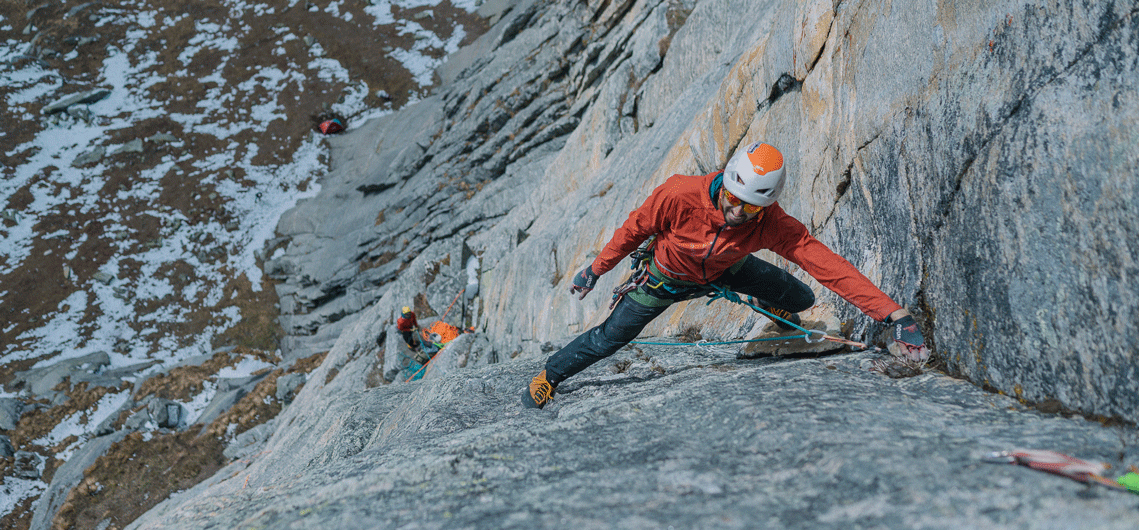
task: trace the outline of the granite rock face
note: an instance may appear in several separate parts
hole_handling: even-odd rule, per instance
[[[320,392],[305,391],[276,421],[281,426],[256,457],[233,463],[207,482],[175,496],[136,521],[132,528],[667,528],[1041,528],[1134,528],[1137,501],[1134,495],[1089,486],[1022,467],[982,463],[987,453],[1019,447],[1045,447],[1116,465],[1139,458],[1136,432],[1029,410],[1011,398],[982,391],[964,381],[934,374],[894,380],[867,370],[873,356],[864,353],[803,360],[738,360],[731,351],[644,345],[617,355],[619,363],[596,365],[564,385],[546,410],[523,410],[517,405],[519,383],[540,367],[537,360],[505,363],[413,384],[394,384],[349,393],[345,370]],[[335,405],[309,413],[319,400],[334,400]]]
[[[1034,413],[1018,402],[1056,401],[1066,409],[1133,422],[1139,419],[1136,250],[1139,149],[1139,8],[1127,3],[1055,2],[950,3],[653,1],[541,2],[521,0],[506,8],[496,1],[496,26],[439,71],[446,83],[433,96],[333,140],[333,169],[317,197],[300,204],[279,223],[284,244],[265,267],[278,280],[289,358],[330,350],[268,436],[241,451],[253,455],[138,519],[138,528],[223,526],[532,527],[851,527],[943,528],[1134,527],[1134,498],[1023,470],[978,463],[985,452],[1020,447],[1052,449],[1122,465],[1136,460],[1135,429]],[[566,383],[550,410],[520,411],[517,394],[551,351],[606,317],[609,290],[623,279],[620,269],[606,275],[584,302],[566,295],[572,275],[592,259],[632,209],[670,175],[717,171],[738,146],[758,138],[782,148],[791,177],[779,203],[919,318],[938,360],[972,384],[940,374],[897,380],[870,373],[868,355],[788,362],[737,359],[734,352],[646,346],[623,352]],[[404,351],[393,321],[405,304],[476,330],[439,354],[439,370],[419,383],[383,385],[377,375],[394,372]],[[696,301],[670,308],[644,334],[671,337],[695,328],[706,339],[751,338],[768,324],[744,307]],[[819,302],[804,318],[842,323],[855,340],[876,340],[882,327],[813,282]],[[477,257],[478,296],[465,305],[467,268],[468,257]],[[762,252],[811,282],[796,266]]]
[[[587,329],[605,317],[608,299],[597,294],[581,303],[565,295],[571,275],[591,260],[631,209],[670,174],[714,172],[744,140],[764,139],[785,151],[791,177],[780,204],[897,300],[918,313],[937,354],[955,374],[1032,402],[1055,400],[1085,413],[1137,419],[1139,365],[1130,346],[1137,338],[1136,190],[1138,97],[1135,80],[1139,34],[1134,5],[1006,2],[988,7],[927,3],[882,6],[867,2],[748,3],[654,1],[598,3],[520,2],[501,12],[498,24],[440,71],[447,83],[434,96],[332,141],[334,166],[318,197],[298,205],[279,225],[289,244],[266,268],[277,277],[292,352],[325,351],[359,318],[378,334],[400,308],[419,296],[439,315],[463,289],[463,257],[478,255],[481,290],[466,319],[507,355]],[[734,338],[756,334],[767,320],[743,310],[687,303],[660,318],[646,333],[668,335],[698,325],[705,337]],[[846,321],[855,338],[873,339],[881,327],[815,283],[820,299],[816,317]],[[597,293],[605,293],[622,279],[619,270],[602,278]],[[740,12],[749,12],[750,24],[736,24]]]

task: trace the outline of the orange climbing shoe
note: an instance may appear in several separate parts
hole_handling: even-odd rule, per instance
[[[546,371],[544,370],[533,378],[528,387],[522,394],[521,399],[523,406],[530,408],[535,408],[542,409],[552,398],[556,385],[548,381],[546,377]]]
[[[785,331],[793,329],[795,327],[786,322],[790,322],[797,326],[801,324],[801,319],[797,313],[792,313],[786,310],[773,307],[766,307],[765,310],[780,318],[778,319],[773,319],[776,325],[781,329]]]

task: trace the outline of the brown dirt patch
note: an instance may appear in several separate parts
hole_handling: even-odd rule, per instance
[[[413,301],[412,307],[417,317],[417,320],[421,320],[426,318],[438,316],[438,314],[430,305],[424,292],[416,295]]]
[[[287,372],[279,369],[273,371],[250,392],[229,410],[221,415],[206,428],[205,434],[221,438],[225,437],[231,424],[237,427],[231,434],[238,435],[255,426],[264,423],[279,414],[283,407],[281,403],[276,399],[277,379]],[[303,387],[303,383],[297,390]]]
[[[315,354],[308,357],[297,360],[287,373],[292,373],[299,372],[310,373],[322,364],[328,353],[327,351]]]
[[[149,395],[154,395],[159,398],[186,401],[203,390],[205,381],[214,378],[221,369],[235,365],[245,356],[259,359],[272,364],[281,360],[273,354],[268,352],[239,346],[232,351],[218,351],[208,360],[200,365],[175,367],[165,374],[160,374],[145,381],[138,387],[134,396],[134,401],[139,401]]]
[[[277,308],[278,299],[275,287],[276,282],[264,276],[260,291],[253,291],[250,283],[242,276],[226,286],[226,301],[219,309],[235,306],[240,310],[241,320],[236,324],[213,339],[215,347],[234,346],[255,350],[270,351],[277,349],[285,330],[279,325]]]
[[[132,433],[114,446],[86,470],[84,479],[70,493],[52,522],[52,529],[94,528],[107,518],[115,528],[122,528],[176,491],[187,489],[209,477],[227,463],[223,455],[224,443],[215,436],[197,436],[196,429],[179,433],[154,436],[148,440],[140,433]]]

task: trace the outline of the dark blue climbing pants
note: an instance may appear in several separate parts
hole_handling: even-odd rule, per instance
[[[654,319],[666,310],[671,303],[682,300],[696,298],[709,293],[710,289],[688,292],[673,298],[664,293],[641,286],[641,294],[647,294],[662,302],[649,306],[625,296],[603,323],[582,334],[549,358],[546,364],[547,377],[554,385],[573,376],[596,362],[611,355],[634,339]],[[797,313],[814,306],[815,296],[808,286],[783,269],[749,254],[739,267],[734,266],[714,282],[740,294],[754,297],[759,307],[773,307]]]

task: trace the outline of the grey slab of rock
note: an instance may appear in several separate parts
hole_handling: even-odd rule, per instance
[[[77,15],[86,9],[93,6],[100,5],[100,2],[88,2],[81,4],[77,5],[69,9],[65,14],[63,18],[65,19]]]
[[[494,25],[505,13],[514,8],[521,3],[520,0],[487,0],[482,2],[477,11],[477,14],[487,20],[488,24]]]
[[[547,410],[522,410],[517,399],[522,386],[541,366],[536,362],[500,364],[483,370],[457,372],[436,380],[353,393],[322,415],[300,414],[263,446],[269,452],[159,506],[135,522],[133,528],[236,526],[354,526],[446,528],[661,528],[673,525],[678,528],[1134,528],[1136,501],[1134,495],[1089,486],[1026,468],[981,463],[988,452],[1024,447],[1055,450],[1120,466],[1122,458],[1139,458],[1136,429],[1108,427],[1087,420],[1036,413],[1008,397],[986,393],[962,381],[933,373],[907,379],[891,379],[868,371],[873,355],[851,354],[821,359],[740,361],[729,351],[643,347],[617,354],[634,362],[621,374],[601,363],[563,384]]]
[[[49,530],[53,519],[71,491],[84,478],[84,470],[89,467],[114,444],[122,440],[130,431],[117,431],[110,435],[93,438],[72,454],[55,472],[47,489],[33,504],[33,515],[30,530]]]
[[[147,410],[151,419],[161,428],[173,429],[184,427],[186,420],[184,407],[180,404],[171,400],[159,398],[152,398],[147,405]]]
[[[257,425],[247,430],[238,436],[223,450],[223,454],[229,459],[234,460],[248,457],[253,455],[260,451],[266,441],[276,427],[276,423],[273,419],[265,423]]]
[[[197,418],[187,418],[187,420],[204,426],[203,430],[220,415],[229,410],[243,397],[254,389],[256,385],[269,374],[268,373],[240,378],[224,378],[218,379],[216,393],[210,402],[200,413]]]
[[[66,111],[70,106],[80,104],[91,104],[99,101],[110,95],[111,91],[107,89],[93,89],[63,98],[45,106],[42,110],[42,114],[51,114]]]
[[[283,314],[280,320],[284,328],[290,331],[296,330],[313,332],[318,329],[321,325],[338,321],[348,315],[355,314],[372,302],[374,294],[354,291],[334,297],[327,301],[322,300],[320,305],[310,312],[298,314]],[[311,292],[305,292],[297,293],[298,302],[306,306],[313,306],[312,299],[319,298],[323,290],[315,289]]]
[[[32,369],[14,374],[13,384],[24,383],[28,391],[37,396],[45,396],[52,392],[52,389],[66,378],[71,377],[72,384],[78,383],[84,375],[92,375],[111,363],[109,356],[106,352],[96,352],[81,357],[64,360],[48,366]]]
[[[0,430],[14,430],[24,410],[24,406],[23,402],[16,398],[6,398],[0,398]]]
[[[13,457],[14,461],[12,465],[11,472],[12,476],[23,479],[34,480],[41,478],[43,460],[41,456],[33,452],[27,451],[16,451]]]
[[[66,110],[67,114],[74,118],[81,120],[89,120],[91,116],[91,111],[86,108],[73,105]]]
[[[212,421],[231,408],[247,393],[244,389],[230,389],[226,391],[218,391],[209,404],[201,413],[195,421],[196,424],[202,424],[208,426]]]
[[[132,432],[142,430],[153,430],[156,426],[151,417],[148,408],[142,408],[129,416],[124,422],[122,430]]]
[[[361,314],[355,314],[321,326],[312,335],[291,335],[282,339],[283,362],[291,363],[299,359],[308,357],[317,353],[329,351],[338,339],[343,330],[356,323]]]
[[[117,368],[102,370],[99,375],[103,376],[107,381],[116,380],[120,380],[123,378],[135,376],[142,372],[162,362],[157,360],[152,360],[133,364]]]
[[[280,376],[276,382],[276,387],[275,396],[281,403],[288,404],[292,402],[297,388],[305,383],[306,379],[306,374],[302,373],[293,373]]]
[[[480,7],[478,13],[490,22],[491,28],[472,43],[447,56],[445,62],[435,70],[444,85],[450,85],[466,69],[481,61],[485,61],[488,54],[493,52],[504,31],[508,28],[510,24],[496,24],[500,19],[514,17],[520,14],[527,17],[532,16],[534,12],[528,10],[535,0],[492,0],[483,3]]]
[[[136,138],[124,144],[115,150],[113,154],[136,153],[140,153],[144,151],[144,144],[142,139]]]
[[[492,349],[490,342],[484,335],[477,333],[463,333],[449,343],[433,357],[431,362],[423,377],[427,379],[440,378],[468,367],[484,366],[496,362],[497,358]]]
[[[6,435],[0,435],[0,458],[9,458],[14,456],[15,452],[14,446],[12,444],[9,437]]]

